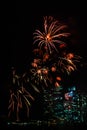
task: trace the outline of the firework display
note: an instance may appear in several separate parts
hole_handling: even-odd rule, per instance
[[[60,39],[63,37],[67,37],[71,34],[70,33],[64,32],[64,30],[68,27],[65,25],[61,25],[61,23],[53,18],[54,17],[48,16],[50,17],[45,16],[44,19],[44,32],[39,31],[41,30],[36,30],[34,33],[34,45],[37,41],[39,47],[42,48],[44,44],[47,49],[47,52],[48,50],[50,54],[52,49],[50,48],[56,49],[54,50],[58,51],[55,45],[56,43],[61,44],[66,44]],[[63,32],[62,31],[63,29]]]
[[[70,35],[68,31],[68,26],[56,20],[51,16],[46,16],[45,15],[43,24],[44,28],[43,31],[36,29],[33,35],[34,40],[33,45],[34,46],[33,50],[33,54],[34,58],[32,58],[30,65],[27,72],[21,74],[17,73],[15,69],[12,69],[12,80],[10,86],[10,95],[8,108],[9,112],[8,113],[8,117],[11,118],[11,116],[15,114],[16,115],[15,120],[17,121],[21,120],[21,111],[23,107],[26,112],[28,119],[29,117],[29,110],[31,109],[32,101],[34,104],[35,98],[35,94],[38,93],[38,96],[41,92],[42,94],[43,103],[42,101],[43,110],[42,114],[43,116],[43,120],[57,120],[60,122],[62,121],[67,122],[86,122],[87,120],[86,118],[87,114],[87,94],[79,92],[76,86],[70,86],[72,87],[64,86],[63,87],[65,79],[65,78],[70,76],[72,73],[77,71],[81,61],[82,57],[75,54],[71,52],[67,51],[68,43],[67,45],[67,40]],[[64,88],[64,87],[66,87],[66,92]]]
[[[86,122],[87,120],[86,118],[87,114],[87,95],[84,93],[83,95],[82,93],[77,91],[75,85],[74,87],[70,87],[71,91],[67,90],[67,93],[62,94],[62,87],[59,91],[59,89],[51,89],[50,91],[46,90],[44,92],[44,105],[43,103],[44,109],[44,118],[47,119],[51,120],[54,119],[66,122],[73,123],[71,122],[77,123]]]
[[[19,117],[21,109],[23,108],[23,104],[25,104],[27,113],[26,113],[28,117],[29,115],[29,109],[31,105],[30,100],[34,100],[34,97],[30,94],[29,90],[26,89],[26,85],[28,84],[29,80],[28,76],[27,78],[25,73],[22,75],[20,75],[16,74],[16,72],[15,68],[12,68],[12,83],[8,84],[11,85],[10,94],[9,104],[8,108],[9,112],[8,113],[8,117],[13,117],[13,120],[14,118],[13,116],[15,115],[16,116],[15,119],[17,121],[21,120],[20,119],[20,115]]]

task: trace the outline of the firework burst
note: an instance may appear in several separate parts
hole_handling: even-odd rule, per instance
[[[33,83],[38,84],[42,82],[44,82],[45,86],[48,86],[48,82],[51,82],[49,78],[48,72],[49,74],[49,68],[44,66],[44,67],[39,66],[36,68],[34,68],[30,70],[32,75],[31,81],[33,81]]]
[[[35,30],[34,35],[34,44],[37,43],[38,43],[38,45],[41,49],[43,45],[47,48],[47,52],[48,50],[51,54],[52,50],[52,48],[57,51],[58,51],[55,45],[55,43],[61,44],[65,44],[65,42],[60,39],[63,37],[67,37],[71,34],[63,31],[65,30],[63,29],[67,28],[67,26],[59,23],[60,22],[54,19],[52,18],[54,17],[48,16],[50,17],[45,16],[44,19],[44,32],[42,32],[39,30]]]
[[[27,117],[29,117],[29,109],[31,105],[31,101],[34,101],[34,98],[26,88],[26,85],[29,79],[30,78],[26,77],[26,73],[25,73],[21,76],[17,74],[16,75],[16,71],[13,67],[12,73],[13,75],[11,87],[12,87],[10,90],[10,95],[8,107],[8,117],[12,116],[13,113],[17,114],[16,115],[16,120],[19,121],[20,119],[20,115],[19,117],[20,113],[20,109],[21,110],[23,109],[23,105],[24,103],[26,107]]]
[[[76,63],[80,62],[81,57],[73,54],[74,53],[69,53],[67,54],[63,57],[59,57],[58,63],[58,67],[59,65],[63,73],[65,70],[69,75],[73,70],[74,72],[77,68]]]

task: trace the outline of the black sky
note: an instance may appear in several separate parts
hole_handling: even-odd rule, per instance
[[[42,28],[43,16],[49,15],[53,16],[58,19],[62,20],[67,23],[68,23],[72,33],[73,33],[72,45],[72,49],[75,50],[76,53],[79,54],[84,57],[86,63],[87,57],[87,21],[86,17],[87,18],[85,9],[81,10],[83,9],[79,7],[72,7],[72,4],[70,5],[65,6],[61,4],[61,5],[56,4],[56,3],[50,6],[50,5],[43,2],[42,1],[41,5],[36,6],[34,2],[32,5],[32,6],[27,2],[21,2],[15,1],[17,2],[8,3],[7,10],[7,19],[6,23],[8,26],[7,39],[5,43],[4,42],[1,48],[1,58],[0,69],[1,85],[1,89],[0,87],[1,93],[1,102],[3,102],[3,99],[7,97],[8,97],[8,89],[6,86],[6,84],[10,68],[10,67],[15,66],[19,69],[25,69],[26,64],[28,64],[31,58],[32,49],[33,35],[33,31],[38,28]],[[87,91],[87,67],[84,67],[79,73],[79,78],[77,78],[77,85],[80,86],[81,89],[86,89]],[[4,101],[4,104],[2,108],[6,109],[6,106]]]
[[[77,48],[81,54],[85,56],[86,54],[86,48],[87,50],[86,44],[87,40],[86,39],[86,31],[87,27],[86,22],[87,20],[86,20],[84,12],[83,13],[79,10],[78,9],[76,13],[75,10],[70,9],[70,10],[65,8],[65,9],[58,8],[52,7],[54,8],[49,7],[39,8],[28,9],[28,7],[24,7],[22,4],[22,6],[16,5],[16,11],[13,13],[12,14],[10,10],[10,14],[8,16],[8,43],[6,49],[7,54],[6,55],[8,59],[8,62],[11,62],[11,64],[19,64],[23,62],[26,62],[30,56],[32,46],[33,38],[33,34],[34,30],[38,28],[42,28],[43,16],[48,15],[54,16],[55,18],[63,20],[65,22],[69,23],[69,26],[72,31],[73,35],[74,35],[73,42],[73,43]]]
[[[25,2],[16,2],[16,5],[14,6],[12,5],[9,11],[8,18],[8,42],[6,50],[7,54],[5,55],[7,59],[5,66],[8,65],[8,67],[12,66],[13,65],[18,67],[19,68],[24,68],[26,64],[28,64],[31,58],[32,49],[33,37],[33,33],[38,27],[38,29],[42,29],[43,20],[43,16],[50,15],[66,23],[69,27],[72,34],[72,37],[71,42],[72,40],[71,50],[75,52],[77,55],[81,55],[85,60],[86,63],[87,58],[87,45],[86,47],[87,41],[87,26],[86,11],[85,7],[80,6],[80,7],[75,4],[71,5],[73,4],[68,5],[60,4],[59,5],[55,3],[51,4],[53,3],[49,4],[44,2],[41,3],[41,6],[39,2],[36,6],[35,3],[31,6],[29,3]],[[86,70],[83,77],[82,75],[83,80],[85,76],[85,80],[86,78]]]

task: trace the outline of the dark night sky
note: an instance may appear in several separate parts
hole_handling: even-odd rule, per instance
[[[26,64],[28,64],[31,58],[32,49],[33,35],[33,31],[37,28],[42,28],[43,16],[48,15],[54,16],[54,17],[58,19],[58,18],[69,24],[71,31],[73,34],[74,35],[72,41],[73,41],[72,48],[76,53],[81,55],[82,56],[86,59],[87,59],[87,46],[86,48],[87,40],[87,23],[86,14],[85,10],[82,11],[80,7],[76,8],[69,6],[68,8],[63,6],[57,6],[56,4],[49,6],[43,6],[45,7],[39,6],[34,6],[36,5],[30,7],[28,3],[21,3],[17,2],[15,3],[9,3],[8,6],[9,4],[7,11],[8,11],[7,16],[8,31],[7,34],[8,38],[7,39],[7,43],[4,43],[1,49],[1,58],[0,71],[1,83],[1,87],[0,89],[2,94],[0,94],[2,107],[1,107],[5,112],[6,108],[6,102],[2,103],[3,101],[3,99],[8,98],[8,88],[6,87],[6,83],[9,72],[11,66],[15,66],[19,69],[25,69]],[[79,74],[79,78],[75,77],[77,78],[77,86],[80,86],[81,89],[85,89],[87,90],[87,67],[84,67]]]

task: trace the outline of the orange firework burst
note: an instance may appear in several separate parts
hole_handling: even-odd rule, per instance
[[[52,18],[54,17],[48,16],[50,17],[45,16],[44,19],[44,32],[39,31],[41,30],[36,30],[34,33],[34,45],[37,41],[38,42],[38,46],[41,48],[44,44],[47,49],[47,51],[49,51],[51,53],[53,47],[56,51],[58,51],[55,45],[53,44],[57,43],[61,44],[65,44],[66,43],[61,40],[62,37],[66,37],[70,35],[70,33],[63,32],[64,30],[67,26],[59,23],[60,22],[54,19]]]

